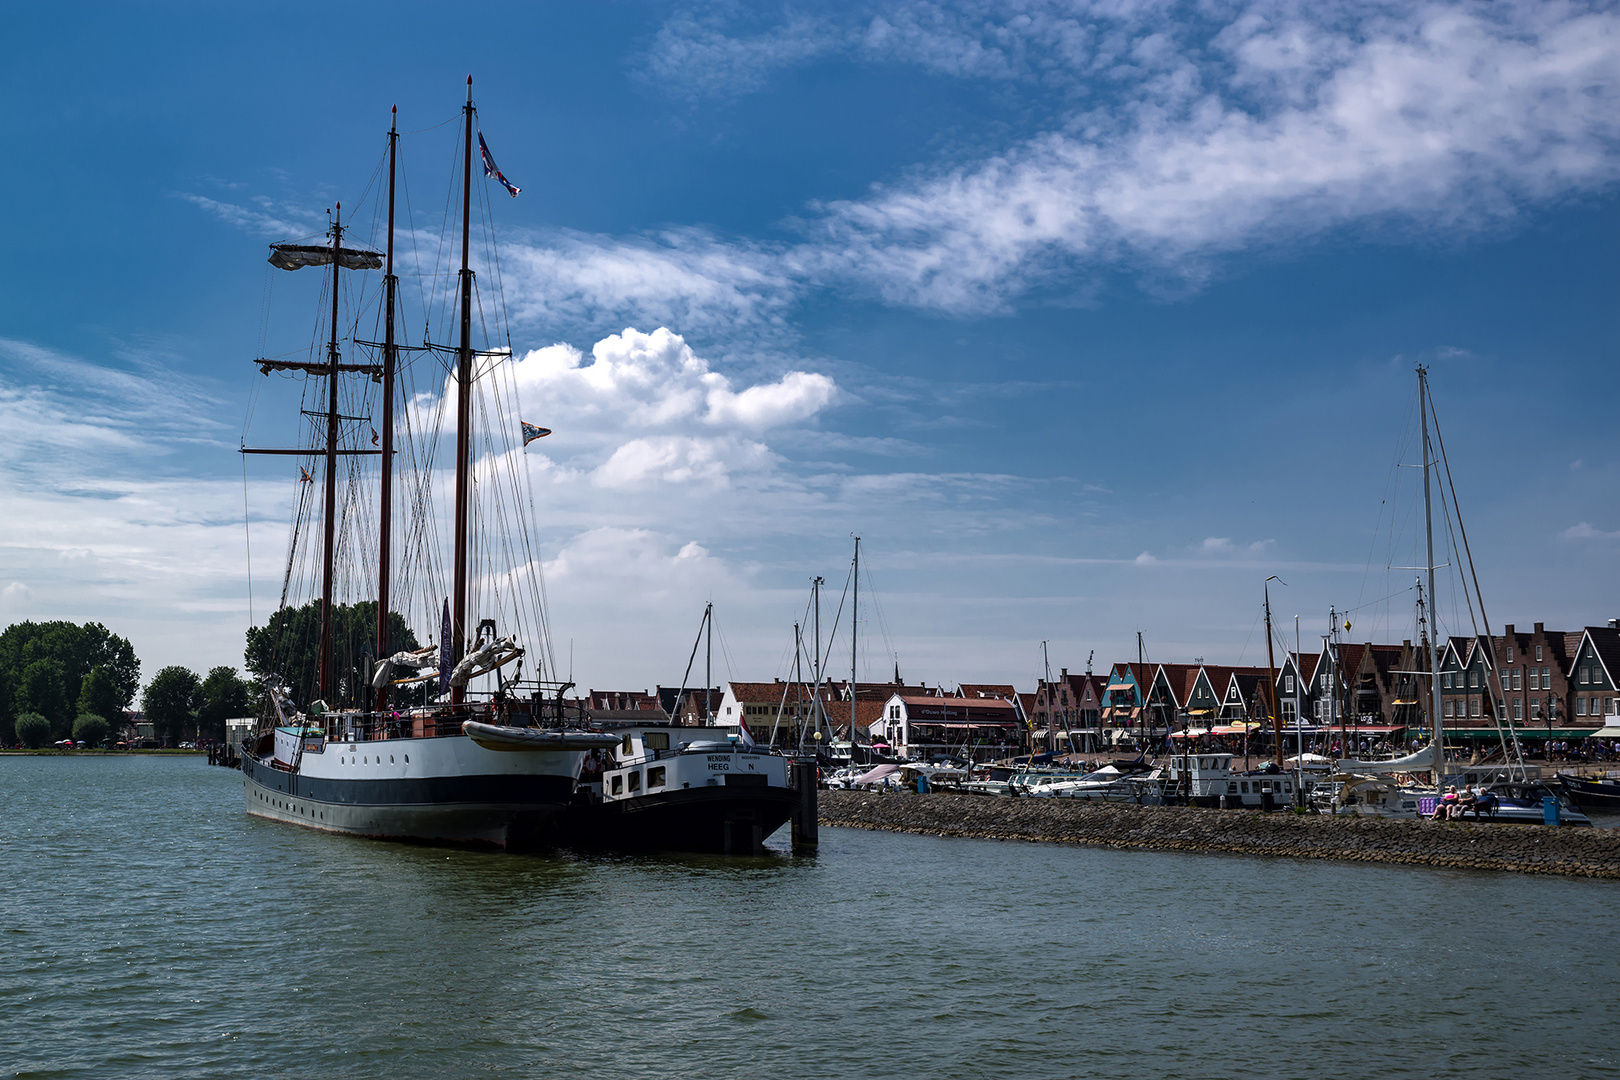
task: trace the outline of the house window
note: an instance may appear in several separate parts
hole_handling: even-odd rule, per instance
[[[1587,699],[1583,697],[1577,697],[1575,712],[1577,716],[1586,716]]]
[[[1453,714],[1453,704],[1449,699],[1443,703],[1442,712],[1444,717],[1451,717]],[[1318,715],[1320,715],[1320,709],[1318,709]],[[1319,702],[1317,706],[1321,706]]]
[[[1480,686],[1480,672],[1476,669],[1469,673],[1469,686],[1476,688]]]
[[[1284,692],[1289,693],[1294,693],[1294,676],[1290,674],[1284,677]]]
[[[1543,667],[1541,670],[1541,689],[1547,690],[1552,688],[1550,671],[1550,667]]]
[[[1535,647],[1535,660],[1539,663],[1543,658],[1542,652],[1543,648],[1542,645],[1538,644]]]
[[[1512,645],[1508,645],[1506,648],[1505,658],[1507,663],[1512,663],[1514,659],[1514,650]]]
[[[1480,699],[1474,697],[1471,701],[1471,715],[1476,718],[1482,716]]]
[[[1522,678],[1521,671],[1516,669],[1511,673],[1511,688],[1515,690],[1522,690]]]
[[[1513,715],[1515,720],[1523,720],[1523,702],[1521,698],[1515,698],[1513,704]]]

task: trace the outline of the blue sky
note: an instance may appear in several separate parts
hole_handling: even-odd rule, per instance
[[[1411,636],[1412,512],[1413,365],[1428,364],[1492,622],[1574,627],[1620,615],[1620,448],[1615,434],[1620,18],[1612,4],[963,3],[785,5],[608,3],[486,7],[461,23],[446,5],[278,6],[271,14],[209,5],[55,5],[12,14],[0,51],[6,95],[0,314],[0,619],[98,619],[132,639],[146,666],[237,664],[249,616],[240,457],[265,311],[265,243],[321,229],[334,199],[355,205],[377,162],[392,103],[406,132],[452,120],[472,71],[483,132],[523,196],[495,204],[525,409],[558,430],[531,453],[556,640],[583,684],[639,688],[678,680],[703,601],[713,599],[726,644],[720,676],[780,676],[810,574],[843,582],[851,532],[862,533],[882,618],[864,619],[866,678],[898,662],[907,679],[1033,682],[1045,639],[1057,667],[1132,658],[1140,629],[1155,660],[1257,661],[1260,581],[1277,573],[1276,612],[1318,636],[1330,605],[1353,610],[1356,639]],[[252,467],[254,615],[273,603],[288,484]],[[452,125],[404,140],[420,228],[442,201]],[[307,337],[308,306],[280,279],[267,337]],[[1442,628],[1467,632],[1461,599],[1441,587]]]

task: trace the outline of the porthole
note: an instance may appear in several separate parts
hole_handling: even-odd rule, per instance
[[[405,763],[409,763],[409,757],[407,753],[405,756],[404,754],[404,759]]]
[[[394,764],[394,756],[390,754],[390,764]]]

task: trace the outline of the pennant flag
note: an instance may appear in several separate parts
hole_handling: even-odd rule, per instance
[[[524,447],[534,440],[550,435],[551,429],[537,426],[520,420]]]
[[[371,441],[373,445],[379,445],[379,436],[375,428],[371,428]]]
[[[307,483],[313,483],[313,477],[307,470],[300,466],[300,474],[301,472],[300,482]]]
[[[449,691],[454,658],[451,638],[452,630],[449,601],[447,597],[444,602],[441,626],[439,668],[439,693],[443,694]]]
[[[480,130],[479,135],[479,147],[486,177],[494,177],[514,198],[520,193],[521,189],[509,182],[497,167]]]

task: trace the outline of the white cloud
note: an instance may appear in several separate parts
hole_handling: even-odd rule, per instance
[[[174,197],[193,204],[232,226],[241,230],[280,240],[292,239],[325,229],[325,222],[306,209],[279,203],[263,196],[250,199],[255,205],[251,207],[212,199],[195,193],[177,192]]]
[[[1620,531],[1605,531],[1598,529],[1588,522],[1583,521],[1562,531],[1560,537],[1566,540],[1590,540],[1605,541],[1620,540]]]
[[[780,252],[742,242],[724,242],[701,230],[688,228],[639,239],[621,239],[568,232],[523,237],[502,252],[513,318],[523,324],[598,329],[640,322],[676,326],[691,334],[724,330],[727,337],[784,333],[786,310],[801,288]]]
[[[890,301],[959,310],[992,310],[1045,275],[1081,266],[1140,261],[1194,274],[1209,254],[1317,233],[1351,222],[1396,219],[1428,229],[1469,229],[1513,214],[1522,201],[1609,184],[1617,173],[1611,146],[1620,129],[1616,73],[1620,60],[1620,20],[1610,13],[1581,13],[1550,5],[1526,10],[1511,24],[1471,8],[1425,6],[1406,21],[1376,20],[1362,28],[1366,40],[1314,52],[1335,59],[1304,94],[1291,93],[1257,108],[1233,101],[1232,90],[1255,73],[1239,47],[1228,86],[1200,88],[1183,103],[1174,89],[1101,117],[1087,115],[1073,131],[1047,132],[991,159],[856,200],[831,203],[811,226],[828,276],[862,280]]]

